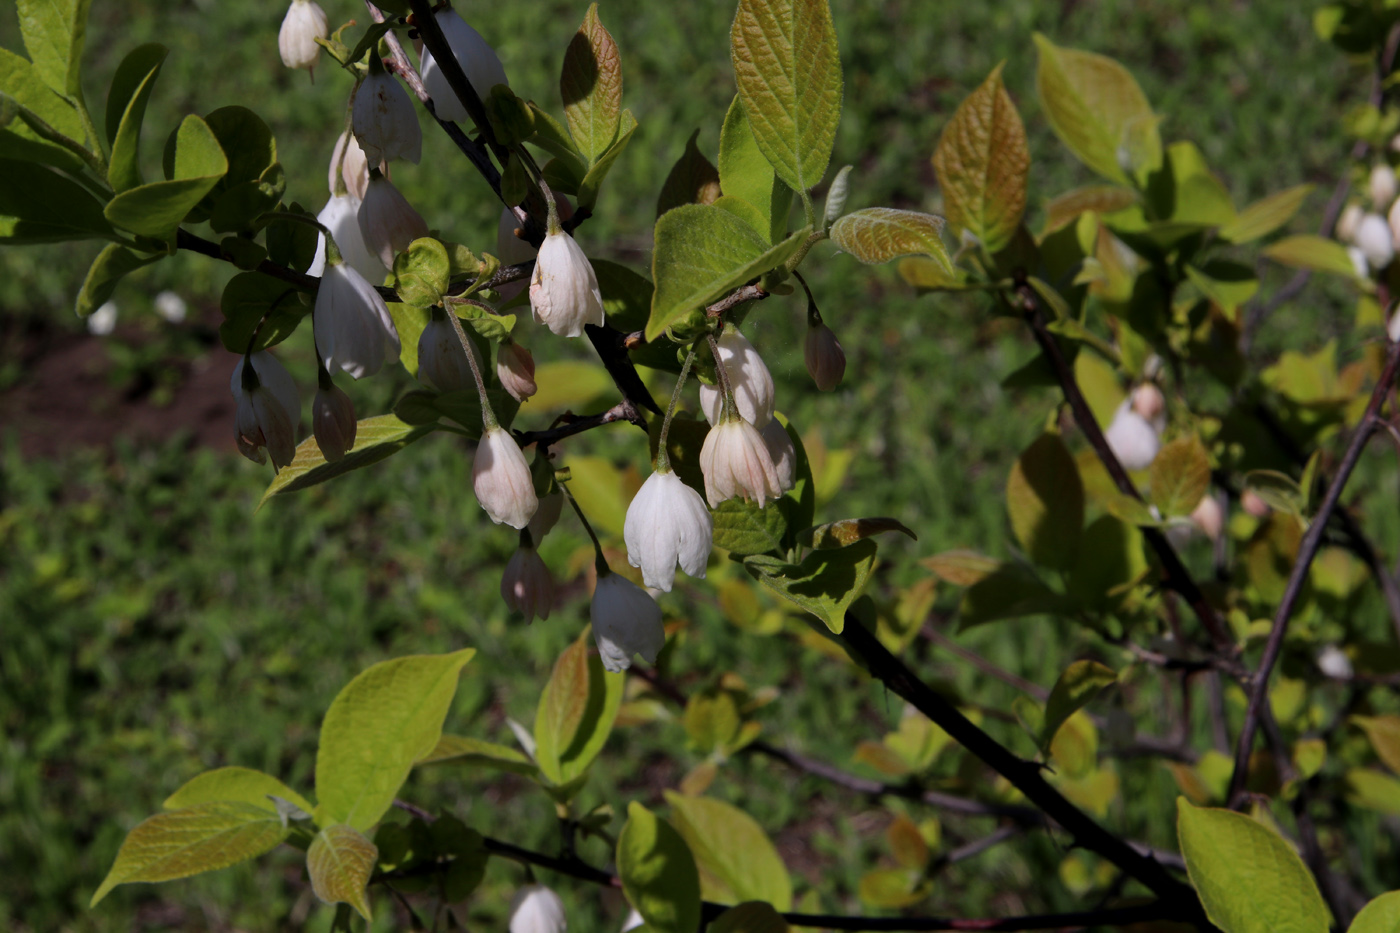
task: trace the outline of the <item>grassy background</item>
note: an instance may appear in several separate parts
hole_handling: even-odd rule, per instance
[[[174,885],[121,887],[95,912],[85,906],[126,831],[190,775],[228,763],[261,768],[309,791],[318,718],[334,694],[357,670],[388,656],[477,646],[448,725],[454,731],[509,742],[505,716],[527,722],[552,660],[587,616],[581,581],[554,616],[527,629],[508,623],[495,589],[514,536],[486,524],[464,489],[470,459],[455,439],[433,438],[388,463],[251,513],[269,472],[174,437],[167,444],[26,460],[11,442],[0,460],[0,853],[0,923],[13,930],[325,929],[329,914],[313,903],[294,852]],[[1090,179],[1050,134],[1034,98],[1032,31],[1121,59],[1163,115],[1165,139],[1193,138],[1241,204],[1301,180],[1329,184],[1344,164],[1338,112],[1362,92],[1358,74],[1311,34],[1310,11],[1297,4],[1203,4],[1181,0],[951,4],[888,1],[835,4],[847,93],[833,164],[855,163],[851,204],[938,208],[928,155],[958,100],[1000,60],[1032,138],[1032,228],[1045,198]],[[848,380],[837,394],[817,396],[801,368],[799,302],[772,300],[756,310],[749,329],[777,378],[780,404],[804,430],[855,454],[846,487],[826,515],[892,514],[920,532],[920,542],[887,541],[883,572],[892,583],[917,578],[915,558],[960,545],[1006,555],[1002,490],[1010,460],[1037,433],[1054,398],[1046,392],[1004,393],[995,382],[1034,352],[1021,335],[990,325],[975,299],[915,298],[888,268],[867,270],[819,248],[809,278],[849,354]],[[147,161],[183,113],[249,103],[273,126],[291,181],[289,196],[319,206],[329,150],[340,128],[348,82],[323,64],[315,84],[281,66],[274,45],[281,3],[95,3],[88,41],[88,98],[99,112],[105,79],[135,44],[159,40],[172,48],[148,113]],[[726,50],[731,5],[608,0],[599,11],[622,49],[626,101],[642,125],[581,237],[589,252],[646,267],[656,191],[693,128],[712,159],[733,83]],[[839,763],[899,718],[900,703],[791,638],[750,635],[726,622],[707,591],[680,587],[663,605],[692,626],[675,651],[675,677],[694,690],[728,669],[782,694],[758,715],[767,737]],[[775,837],[812,909],[855,911],[858,875],[882,855],[889,810],[746,757],[728,765],[711,792],[744,805]],[[1055,878],[1063,853],[1043,834],[987,853],[942,875],[926,910],[949,915],[1083,907]],[[557,62],[583,11],[581,3],[458,4],[501,54],[516,91],[558,111]],[[426,805],[449,807],[482,831],[549,850],[557,834],[544,796],[517,781],[443,769],[414,776],[405,794]],[[395,180],[430,221],[470,245],[491,249],[498,207],[440,134],[427,132],[422,166],[395,166]],[[657,801],[694,763],[677,722],[621,729],[595,773],[584,802]],[[70,308],[94,245],[0,251],[0,305],[7,318],[78,330]],[[1077,642],[1062,625],[1036,620],[975,630],[965,641],[1015,672],[1048,685]],[[151,320],[150,296],[173,287],[199,308],[215,305],[227,268],[182,255],[131,277],[116,294],[124,320]],[[1110,824],[1169,846],[1171,785],[1158,765],[1127,762],[1122,770],[1129,799],[1158,802],[1110,814]],[[1311,349],[1349,323],[1333,295],[1314,290],[1310,310],[1280,313],[1263,337]],[[616,928],[624,908],[615,896],[561,882],[574,931]],[[978,702],[1005,709],[1013,692],[936,656],[918,656],[923,671],[953,681]],[[519,870],[496,862],[469,912],[473,922],[497,924]],[[643,468],[640,440],[622,429],[569,445]],[[353,389],[362,412],[381,411],[409,383],[401,373]],[[566,520],[543,549],[560,576],[584,541]],[[301,377],[312,371],[307,335],[297,335],[285,354]],[[944,836],[955,844],[989,828],[949,819]],[[20,48],[13,16],[0,17],[0,45]],[[332,18],[365,17],[358,4],[325,2]],[[1314,227],[1323,197],[1315,195],[1296,226]],[[562,343],[533,340],[542,362]],[[586,844],[584,857],[605,862],[601,845]]]

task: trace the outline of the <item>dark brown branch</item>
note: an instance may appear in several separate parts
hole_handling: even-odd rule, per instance
[[[1312,562],[1318,552],[1329,517],[1337,507],[1343,490],[1358,462],[1365,446],[1380,424],[1380,412],[1400,365],[1400,342],[1390,344],[1385,364],[1366,409],[1320,506],[1300,543],[1299,551],[1271,628],[1257,672],[1251,680],[1248,704],[1236,747],[1235,764],[1227,799],[1234,805],[1239,805],[1248,775],[1249,761],[1262,708],[1268,697],[1268,682],[1273,668],[1278,659],[1293,611],[1307,577]]]
[[[583,417],[566,414],[556,426],[543,430],[515,433],[516,441],[522,448],[534,443],[547,446],[568,437],[608,424],[620,421],[625,421],[647,430],[647,421],[631,400],[625,399],[605,412]]]
[[[625,343],[626,335],[606,323],[601,326],[585,324],[585,332],[624,399],[657,414],[663,414],[663,409],[659,407],[644,384],[627,354]]]

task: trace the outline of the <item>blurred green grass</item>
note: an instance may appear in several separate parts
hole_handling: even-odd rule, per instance
[[[509,624],[495,590],[514,537],[486,524],[465,490],[470,456],[455,440],[439,436],[380,466],[251,513],[269,472],[181,443],[26,462],[11,444],[0,464],[0,725],[0,853],[0,923],[13,930],[325,929],[329,914],[314,906],[295,856],[286,852],[218,874],[160,886],[121,887],[95,912],[85,906],[125,832],[190,775],[227,763],[261,768],[309,790],[316,730],[328,700],[358,670],[387,656],[477,646],[448,728],[509,743],[506,715],[528,723],[553,658],[584,622],[587,603],[577,598],[529,629]],[[938,208],[928,158],[947,115],[999,60],[1031,134],[1033,229],[1043,200],[1089,178],[1050,134],[1035,104],[1031,31],[1121,59],[1165,116],[1164,137],[1194,139],[1240,203],[1304,180],[1330,185],[1344,162],[1338,110],[1361,93],[1354,72],[1311,34],[1310,11],[1295,4],[1210,5],[1183,0],[937,4],[909,2],[835,4],[846,76],[846,106],[833,164],[855,163],[851,204]],[[901,583],[919,575],[911,558],[962,545],[1005,555],[1002,492],[1010,460],[1039,430],[1053,397],[1047,392],[1004,393],[995,382],[1034,352],[1017,333],[990,325],[976,298],[914,297],[889,268],[868,270],[821,249],[808,277],[849,353],[848,382],[832,396],[812,392],[800,359],[801,305],[774,299],[754,311],[749,329],[777,379],[779,404],[803,429],[856,453],[844,493],[826,516],[893,514],[920,533],[920,542],[884,541],[886,578]],[[329,150],[340,127],[348,84],[323,63],[314,85],[280,65],[274,44],[281,3],[97,2],[89,35],[89,100],[100,110],[102,82],[135,44],[158,40],[172,47],[148,114],[147,160],[182,113],[250,103],[272,124],[295,198],[319,207]],[[581,237],[589,252],[646,267],[656,191],[693,128],[712,159],[733,82],[726,54],[730,3],[660,4],[615,0],[599,10],[623,51],[625,98],[642,125]],[[695,689],[733,668],[753,686],[780,685],[782,697],[759,714],[767,737],[846,765],[858,739],[874,738],[901,713],[898,701],[788,638],[763,638],[736,630],[700,590],[679,590],[665,605],[693,625],[675,653],[676,677]],[[879,806],[746,757],[727,766],[712,792],[743,804],[777,839],[803,889],[817,886],[820,909],[855,911],[858,875],[883,849]],[[930,912],[999,913],[1083,906],[1053,880],[1062,852],[1043,834],[990,852],[941,876]],[[557,63],[584,8],[581,3],[458,4],[498,49],[517,90],[558,112]],[[516,781],[444,768],[414,776],[405,794],[426,805],[449,807],[483,831],[550,850],[558,835],[545,797]],[[423,165],[395,167],[395,180],[430,221],[471,245],[491,249],[498,206],[437,132],[426,133]],[[596,772],[584,803],[655,797],[694,764],[676,722],[620,730]],[[77,327],[70,306],[94,246],[0,251],[0,310]],[[1036,620],[975,630],[963,640],[1009,669],[1046,685],[1077,644],[1065,625]],[[115,296],[127,315],[164,287],[212,304],[228,269],[183,255],[132,276]],[[1264,338],[1318,344],[1350,323],[1335,295],[1313,289],[1308,303],[1269,322]],[[575,932],[617,928],[623,911],[615,897],[561,882]],[[923,672],[955,683],[979,702],[1004,709],[1013,693],[937,656],[918,656]],[[498,925],[517,870],[496,863],[469,919]],[[1156,765],[1133,762],[1121,768],[1130,799],[1171,802],[1170,783]],[[1136,808],[1109,821],[1162,846],[1172,842],[1168,813]],[[622,429],[572,444],[641,466],[639,438]],[[584,541],[567,522],[546,541],[545,555],[558,571]],[[405,379],[355,387],[363,411],[382,411]],[[287,356],[309,373],[310,348],[301,334]],[[0,17],[0,46],[19,48],[13,17]],[[366,19],[358,4],[325,3],[332,17]],[[1315,194],[1296,227],[1314,227],[1324,198]],[[989,827],[949,819],[950,838]],[[601,845],[586,843],[584,857],[605,862]]]

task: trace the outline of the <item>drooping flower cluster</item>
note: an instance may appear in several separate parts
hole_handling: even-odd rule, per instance
[[[1372,166],[1367,185],[1369,208],[1358,202],[1349,203],[1340,215],[1334,230],[1337,239],[1346,245],[1358,278],[1374,277],[1391,264],[1400,246],[1400,201],[1397,197],[1400,187],[1394,168],[1388,162],[1382,161]]]

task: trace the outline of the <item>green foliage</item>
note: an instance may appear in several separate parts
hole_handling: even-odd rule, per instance
[[[838,634],[844,629],[846,612],[860,595],[869,579],[875,563],[876,544],[869,540],[862,540],[842,548],[813,550],[796,565],[765,555],[750,556],[744,560],[744,567],[765,586],[821,619],[832,632]]]
[[[612,729],[622,697],[623,676],[605,672],[597,654],[589,650],[586,630],[561,655],[541,696],[534,727],[535,759],[543,776],[557,786],[565,787],[583,775],[602,749]]]
[[[1067,667],[1057,680],[1047,700],[1040,729],[1039,744],[1043,750],[1049,747],[1067,720],[1086,705],[1105,688],[1117,682],[1117,674],[1105,665],[1089,660],[1079,660]]]
[[[347,903],[368,922],[372,919],[366,888],[378,856],[377,847],[361,833],[347,824],[336,823],[327,826],[315,835],[307,851],[307,866],[313,889],[320,900],[328,904]]]
[[[259,508],[274,496],[314,486],[356,469],[385,459],[436,430],[435,424],[410,425],[393,415],[380,415],[361,420],[357,426],[355,446],[336,462],[326,462],[313,436],[298,445],[293,462],[280,471],[264,492]]]
[[[1073,566],[1084,513],[1084,494],[1078,468],[1058,434],[1041,434],[1021,455],[1008,478],[1006,493],[1007,509],[1016,538],[1032,560],[1041,565],[1063,569]]]
[[[1349,933],[1391,933],[1400,927],[1400,891],[1394,891],[1375,898],[1357,914],[1349,928]]]
[[[565,52],[560,88],[571,138],[590,165],[595,165],[617,137],[622,94],[623,77],[618,49],[612,37],[600,21],[595,3],[589,6],[583,24]]]
[[[667,792],[666,798],[671,807],[676,829],[693,855],[699,872],[702,893],[706,899],[723,903],[761,901],[782,912],[792,908],[792,888],[786,867],[772,843],[757,822],[744,812],[719,800]]]
[[[616,853],[617,871],[628,899],[644,919],[649,929],[662,933],[692,933],[699,928],[701,913],[701,886],[696,862],[683,837],[666,821],[635,801],[628,806],[628,819],[618,837]]]
[[[903,256],[927,256],[942,266],[951,275],[951,264],[941,236],[944,220],[933,215],[888,208],[866,208],[843,216],[832,225],[829,235],[839,247],[864,264],[881,264]]]

